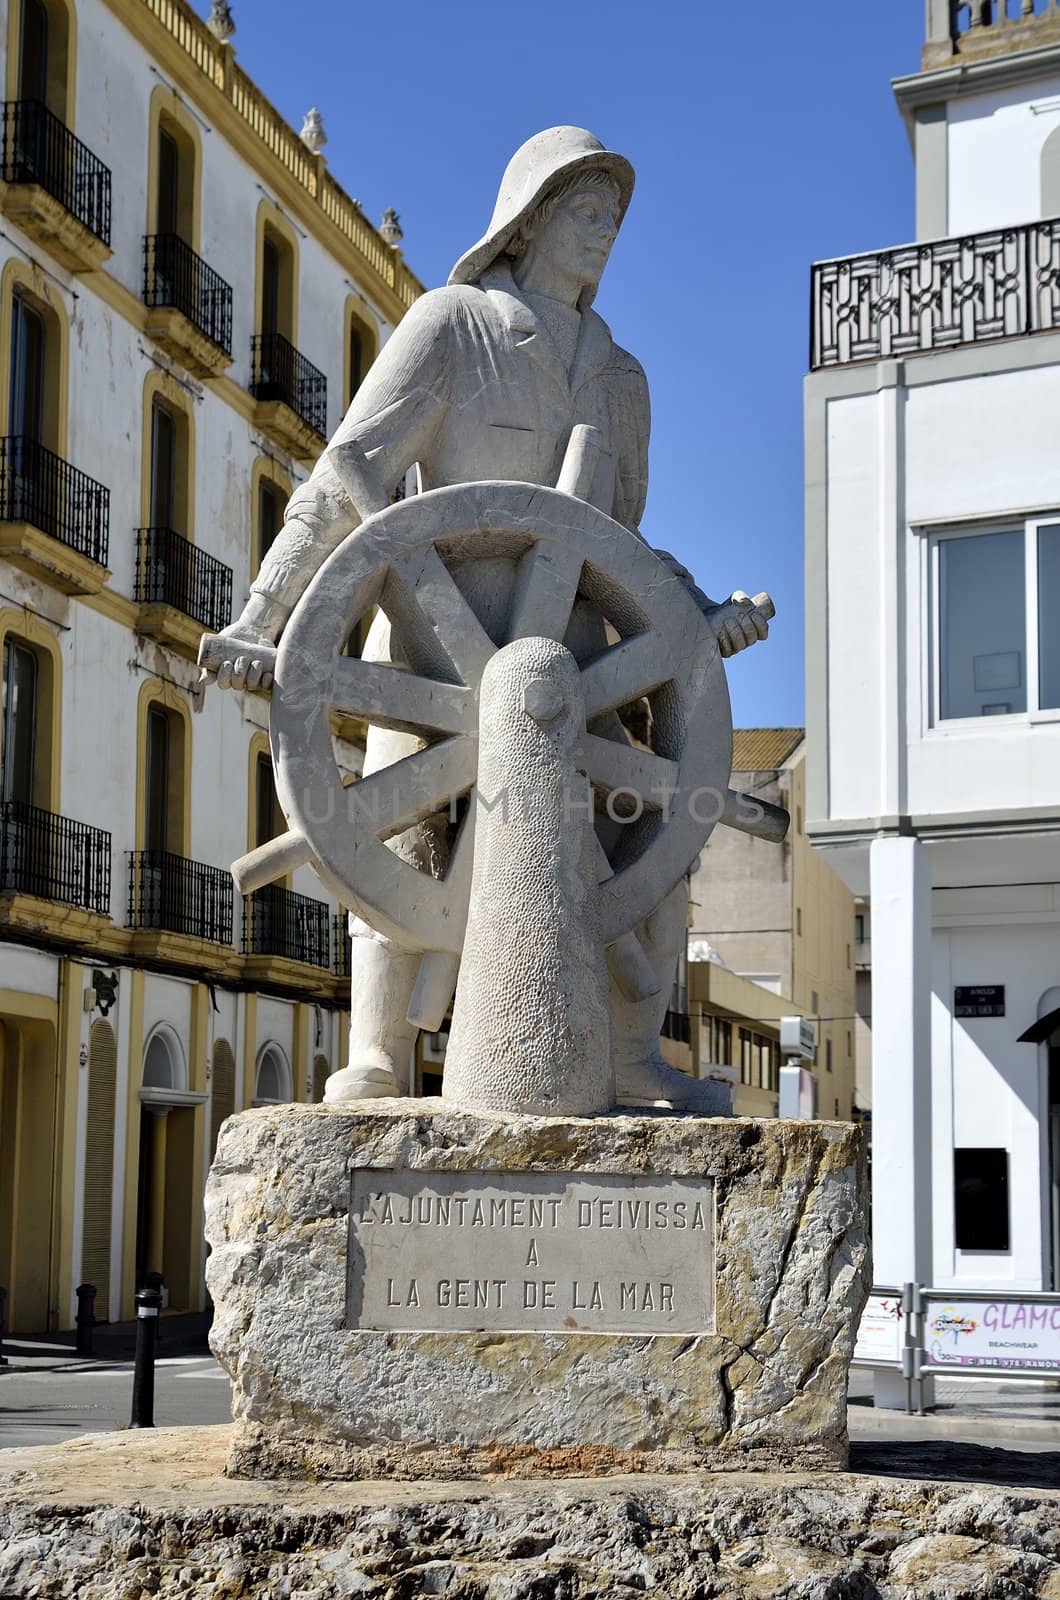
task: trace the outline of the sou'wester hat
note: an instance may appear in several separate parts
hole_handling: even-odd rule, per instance
[[[613,177],[619,189],[619,224],[626,212],[636,178],[629,160],[607,149],[589,130],[571,126],[558,126],[536,134],[516,151],[503,175],[491,222],[484,236],[457,261],[448,278],[449,285],[474,283],[506,249],[512,238],[553,187],[581,171],[605,171]]]

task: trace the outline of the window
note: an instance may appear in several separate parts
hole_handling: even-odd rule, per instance
[[[26,298],[16,292],[12,302],[11,364],[9,404],[9,433],[13,436],[22,436],[44,443],[46,338],[44,318]]]
[[[833,1055],[832,1040],[830,1036],[826,1041],[825,1048],[826,1071],[830,1074],[833,1070]]]
[[[377,339],[367,320],[363,320],[356,307],[356,302],[351,298],[347,303],[347,332],[345,401],[347,406],[351,403],[375,359],[377,348]]]
[[[262,753],[257,756],[255,772],[255,848],[286,832],[286,823],[281,810],[276,792],[271,757]]]
[[[177,454],[177,423],[171,411],[156,400],[152,400],[151,420],[150,527],[173,529],[175,521],[176,460]]]
[[[936,721],[944,721],[1060,710],[1060,636],[1054,622],[1060,607],[1060,521],[1040,521],[1009,529],[939,537],[936,542]]]
[[[157,234],[180,234],[180,154],[177,140],[167,128],[160,126],[158,136]]]
[[[802,912],[801,907],[796,907],[796,934],[801,937],[802,931]]]
[[[859,944],[864,943],[866,935],[865,930],[865,918],[864,914],[855,914],[855,942]]]
[[[751,1032],[742,1028],[739,1031],[740,1057],[740,1079],[742,1084],[750,1085],[753,1081],[753,1044]]]
[[[294,338],[293,317],[294,255],[290,244],[278,230],[266,224],[262,234],[260,292],[260,333],[266,336],[278,334],[292,343]]]
[[[958,1249],[1004,1252],[1009,1249],[1008,1151],[1002,1148],[956,1148],[954,1152],[955,1243]]]
[[[46,103],[48,82],[48,14],[42,0],[24,0],[22,8],[22,22],[19,69],[19,99]]]
[[[148,710],[147,725],[146,775],[145,844],[146,850],[163,852],[168,849],[169,837],[169,754],[170,732],[169,719],[163,707],[153,706]]]
[[[0,769],[2,773],[2,800],[26,804],[33,804],[36,796],[35,772],[36,762],[39,669],[36,651],[16,637],[8,636],[4,643],[2,698],[2,746],[0,750]]]
[[[719,1019],[715,1024],[716,1052],[716,1059],[719,1064],[732,1064],[732,1026],[730,1022]]]
[[[283,524],[286,499],[281,487],[264,478],[260,478],[258,484],[258,568],[271,547]]]

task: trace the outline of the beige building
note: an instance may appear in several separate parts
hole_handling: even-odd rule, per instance
[[[223,4],[205,21],[183,0],[12,0],[0,31],[0,66],[5,82],[0,180],[0,1275],[13,1331],[71,1326],[78,1283],[94,1283],[98,1318],[128,1317],[147,1271],[163,1272],[170,1308],[203,1307],[202,1189],[223,1117],[252,1104],[321,1098],[325,1077],[345,1062],[349,989],[342,910],[306,867],[244,900],[234,894],[228,864],[282,827],[272,783],[265,695],[203,693],[195,660],[199,638],[238,615],[292,490],[304,481],[369,365],[421,288],[401,257],[395,218],[376,229],[330,172],[309,124],[302,138],[236,62]],[[358,729],[335,720],[337,751],[352,777],[359,769]]]
[[[787,808],[792,818],[788,837],[781,847],[729,828],[715,829],[692,879],[689,945],[689,1005],[711,1001],[711,1037],[702,1041],[700,1059],[727,1062],[740,1073],[736,1101],[749,1114],[775,1114],[779,1060],[770,1065],[766,1042],[779,1038],[779,1017],[798,1014],[815,1025],[817,1043],[814,1070],[819,1116],[849,1118],[855,1112],[855,905],[849,890],[812,850],[805,829],[805,737],[802,728],[735,729],[732,787]],[[709,946],[725,967],[695,958]],[[716,1029],[728,1016],[730,1031]]]

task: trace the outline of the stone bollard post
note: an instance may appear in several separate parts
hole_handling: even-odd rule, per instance
[[[592,1116],[612,1110],[616,1096],[610,1042],[609,987],[598,909],[598,848],[593,823],[593,803],[583,759],[584,703],[577,664],[566,647],[550,639],[534,637],[513,641],[491,658],[481,679],[480,744],[470,909],[443,1083],[443,1100],[478,1111]]]
[[[77,1302],[76,1325],[76,1349],[78,1354],[89,1357],[93,1356],[93,1332],[95,1324],[94,1306],[97,1293],[97,1287],[86,1282],[76,1288]]]
[[[146,1287],[136,1293],[137,1326],[132,1405],[130,1428],[154,1427],[154,1370],[157,1331],[162,1299],[160,1289]]]

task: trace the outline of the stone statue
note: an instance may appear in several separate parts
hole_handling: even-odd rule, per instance
[[[717,820],[776,838],[787,820],[727,792],[732,740],[722,658],[765,638],[773,609],[767,595],[710,602],[675,558],[648,549],[637,529],[646,498],[649,401],[643,368],[615,342],[591,304],[631,196],[633,168],[583,129],[559,126],[532,137],[510,161],[486,235],[457,261],[447,286],[417,300],[383,349],[306,484],[295,492],[241,617],[204,644],[200,659],[222,688],[273,688],[272,737],[280,798],[293,831],[233,869],[244,890],[306,860],[354,907],[349,1067],[328,1081],[329,1101],[403,1093],[417,1025],[437,1027],[457,989],[445,1095],[488,1108],[600,1112],[616,1102],[715,1113],[728,1109],[723,1086],[691,1080],[665,1063],[657,1043],[687,922],[686,871]],[[342,791],[331,762],[327,707],[342,704],[370,721],[363,781]],[[338,654],[353,622],[378,606],[360,662]],[[636,703],[648,732],[632,741],[618,712]],[[500,1079],[518,1056],[522,1088],[507,1094]],[[499,790],[522,807],[514,822],[497,814]],[[571,807],[580,783],[596,800]]]

